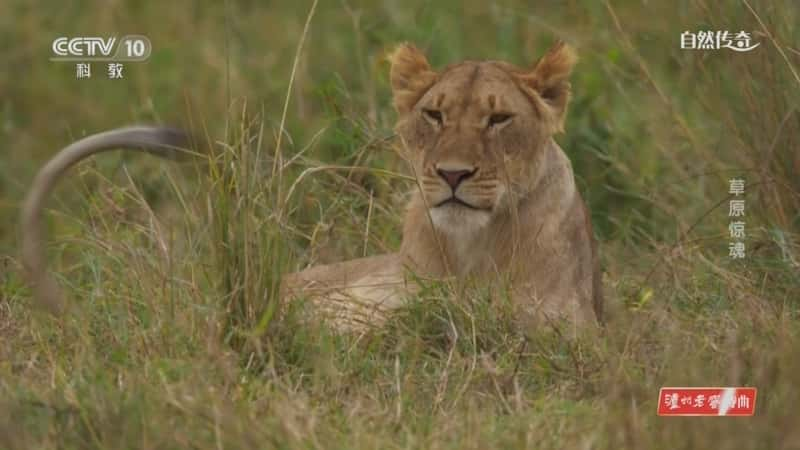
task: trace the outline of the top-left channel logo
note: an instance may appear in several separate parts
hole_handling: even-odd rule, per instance
[[[149,39],[142,35],[127,35],[119,39],[115,37],[59,37],[53,40],[51,61],[104,61],[123,62],[144,61],[148,59],[153,49]]]

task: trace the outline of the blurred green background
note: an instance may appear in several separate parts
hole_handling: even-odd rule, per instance
[[[661,240],[672,236],[725,194],[726,179],[737,174],[757,182],[765,164],[797,189],[797,116],[786,116],[798,102],[797,82],[788,66],[796,63],[796,3],[787,1],[757,3],[766,24],[787,48],[785,62],[743,2],[712,5],[695,1],[660,3],[619,2],[610,8],[602,2],[545,2],[531,7],[519,2],[331,2],[319,3],[300,62],[286,120],[292,153],[307,144],[312,136],[325,129],[311,153],[322,162],[341,162],[353,157],[354,140],[390,134],[394,118],[389,101],[385,52],[398,42],[409,40],[426,50],[432,63],[440,66],[466,58],[502,58],[521,65],[531,64],[557,38],[577,46],[581,59],[574,78],[574,96],[566,134],[558,139],[573,160],[582,190],[590,202],[600,236],[611,238],[649,237]],[[3,217],[11,217],[34,169],[58,148],[86,134],[131,123],[202,124],[216,138],[245,101],[249,110],[260,113],[273,140],[278,126],[295,53],[309,6],[291,2],[75,2],[11,2],[3,5],[0,46],[4,60],[0,81],[2,96],[2,162],[0,178]],[[154,45],[149,62],[125,64],[125,80],[108,80],[103,63],[95,63],[93,79],[76,79],[74,63],[50,62],[52,39],[61,36],[146,34]],[[687,30],[748,30],[762,46],[751,52],[680,50],[680,33]],[[753,214],[771,214],[765,208],[780,207],[780,226],[797,225],[796,202],[771,198]],[[3,248],[13,249],[13,220],[3,220]],[[148,172],[162,163],[142,163]]]

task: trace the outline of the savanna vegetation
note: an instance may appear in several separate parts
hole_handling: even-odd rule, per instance
[[[344,448],[800,449],[800,100],[800,5],[795,1],[434,1],[92,1],[6,0],[0,6],[0,448]],[[601,250],[608,315],[604,330],[591,339],[564,340],[553,330],[519,330],[506,307],[488,304],[479,288],[465,296],[431,284],[384,329],[359,337],[335,335],[323,324],[303,324],[276,296],[281,274],[313,265],[397,249],[405,195],[413,186],[404,162],[396,155],[386,53],[399,41],[414,41],[438,67],[467,58],[504,59],[520,65],[532,64],[557,38],[573,44],[580,55],[565,133],[556,138],[572,160],[580,189],[590,208]],[[202,138],[195,149],[215,148],[179,164],[123,151],[104,155],[77,166],[58,189],[48,211],[48,255],[72,307],[57,317],[36,308],[23,279],[19,256],[19,205],[37,168],[59,148],[82,136],[131,123],[184,125]],[[77,79],[74,63],[50,62],[52,40],[60,36],[118,36],[144,33],[154,45],[148,62],[125,64],[123,80],[109,80],[101,63],[94,65],[92,79]],[[661,386],[753,386],[759,389],[755,416],[747,418],[661,418],[655,414]],[[688,30],[748,31],[760,46],[751,52],[681,50],[680,34]],[[731,177],[746,180],[746,258],[729,258],[728,188]]]

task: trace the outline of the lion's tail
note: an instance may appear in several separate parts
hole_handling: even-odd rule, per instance
[[[82,160],[97,153],[117,149],[127,149],[143,151],[165,158],[176,159],[189,144],[190,139],[188,134],[180,130],[166,127],[138,126],[117,129],[92,135],[73,143],[60,151],[38,172],[26,197],[22,211],[22,260],[28,282],[32,289],[35,300],[54,312],[59,311],[64,305],[59,287],[47,270],[42,228],[42,209],[54,186],[70,167]]]

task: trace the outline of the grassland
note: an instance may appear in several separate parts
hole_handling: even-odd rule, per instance
[[[59,448],[364,448],[799,449],[800,445],[800,84],[800,8],[796,1],[557,2],[401,1],[320,1],[312,15],[309,1],[55,2],[10,0],[0,7],[0,449]],[[331,334],[324,326],[301,325],[292,310],[278,315],[277,283],[286,271],[398,248],[407,171],[394,152],[385,51],[401,40],[415,41],[437,66],[466,58],[506,59],[521,65],[533,62],[557,37],[572,43],[580,52],[566,132],[557,139],[573,161],[579,186],[589,204],[601,248],[609,318],[599,337],[568,342],[549,332],[516,329],[504,308],[488,308],[479,293],[461,297],[434,285],[385,329],[360,340]],[[48,210],[51,264],[74,307],[56,318],[35,309],[18,261],[18,206],[36,169],[59,147],[84,135],[130,123],[181,124],[223,146],[205,158],[177,165],[133,154],[109,154],[80,165],[60,187]],[[146,34],[155,46],[149,62],[125,65],[125,80],[108,80],[99,65],[92,80],[76,80],[74,65],[48,61],[51,41],[57,36]],[[662,419],[655,415],[660,386],[715,386],[759,387],[755,417]],[[761,46],[750,52],[680,50],[680,33],[687,30],[749,30]],[[746,259],[728,258],[728,179],[746,179]]]

